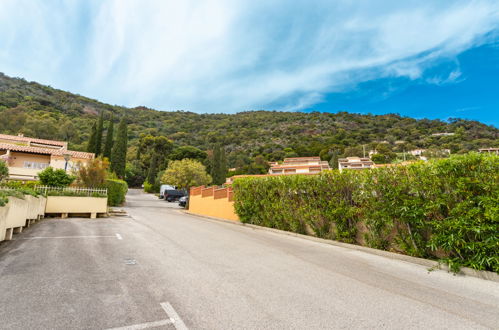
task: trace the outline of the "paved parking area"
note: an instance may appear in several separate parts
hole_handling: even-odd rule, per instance
[[[439,271],[429,273],[424,267],[293,237],[203,219],[184,214],[176,204],[158,200],[152,196],[131,191],[126,209],[130,216],[102,219],[49,219],[36,224],[9,242],[0,244],[0,329],[303,329],[370,328],[413,329],[493,329],[499,324],[499,283],[473,278],[456,276]]]

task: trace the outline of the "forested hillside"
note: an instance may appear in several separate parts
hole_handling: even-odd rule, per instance
[[[72,149],[85,150],[91,129],[101,111],[105,111],[105,117],[109,119],[112,112],[116,124],[126,113],[130,140],[128,157],[131,161],[137,154],[136,150],[141,135],[164,136],[172,140],[174,146],[191,145],[206,151],[219,144],[225,147],[229,167],[241,167],[251,164],[258,155],[267,160],[280,160],[286,156],[303,156],[320,155],[326,159],[336,156],[361,155],[362,144],[369,150],[375,148],[395,153],[419,148],[432,149],[450,149],[452,153],[462,153],[482,147],[498,147],[499,132],[497,128],[474,121],[452,119],[448,122],[424,119],[418,120],[393,114],[385,115],[363,115],[347,113],[313,113],[262,111],[242,112],[235,114],[199,114],[181,111],[175,112],[164,112],[142,107],[128,108],[106,104],[81,96],[17,78],[11,78],[0,73],[0,132],[8,134],[23,133],[28,136],[69,141]],[[431,136],[435,133],[456,133],[450,136]]]

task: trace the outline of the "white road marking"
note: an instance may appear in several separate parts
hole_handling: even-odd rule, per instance
[[[169,319],[167,320],[163,320],[152,322],[143,323],[134,325],[121,327],[107,329],[110,330],[131,330],[144,329],[161,326],[170,324],[174,323]]]
[[[161,303],[162,308],[163,308],[172,321],[174,325],[177,330],[188,330],[188,329],[180,317],[173,308],[170,303],[166,302],[165,303]]]
[[[144,329],[161,326],[171,324],[178,330],[188,330],[188,329],[180,317],[176,312],[170,303],[166,302],[160,304],[163,309],[166,313],[169,319],[163,320],[132,325],[128,326],[112,328],[106,330],[131,330]]]
[[[39,239],[65,239],[84,238],[116,238],[116,236],[58,236],[54,237],[28,237],[20,238],[24,240]]]
[[[122,240],[123,239],[121,235],[118,233],[116,233],[116,237],[118,240]]]

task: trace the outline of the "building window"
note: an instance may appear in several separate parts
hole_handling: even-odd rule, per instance
[[[24,161],[24,168],[33,169],[38,169],[42,170],[48,167],[49,165],[49,163],[43,163],[28,161]]]

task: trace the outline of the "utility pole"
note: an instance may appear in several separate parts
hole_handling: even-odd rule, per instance
[[[367,157],[366,156],[366,154],[365,145],[362,145],[363,149],[363,158]]]

